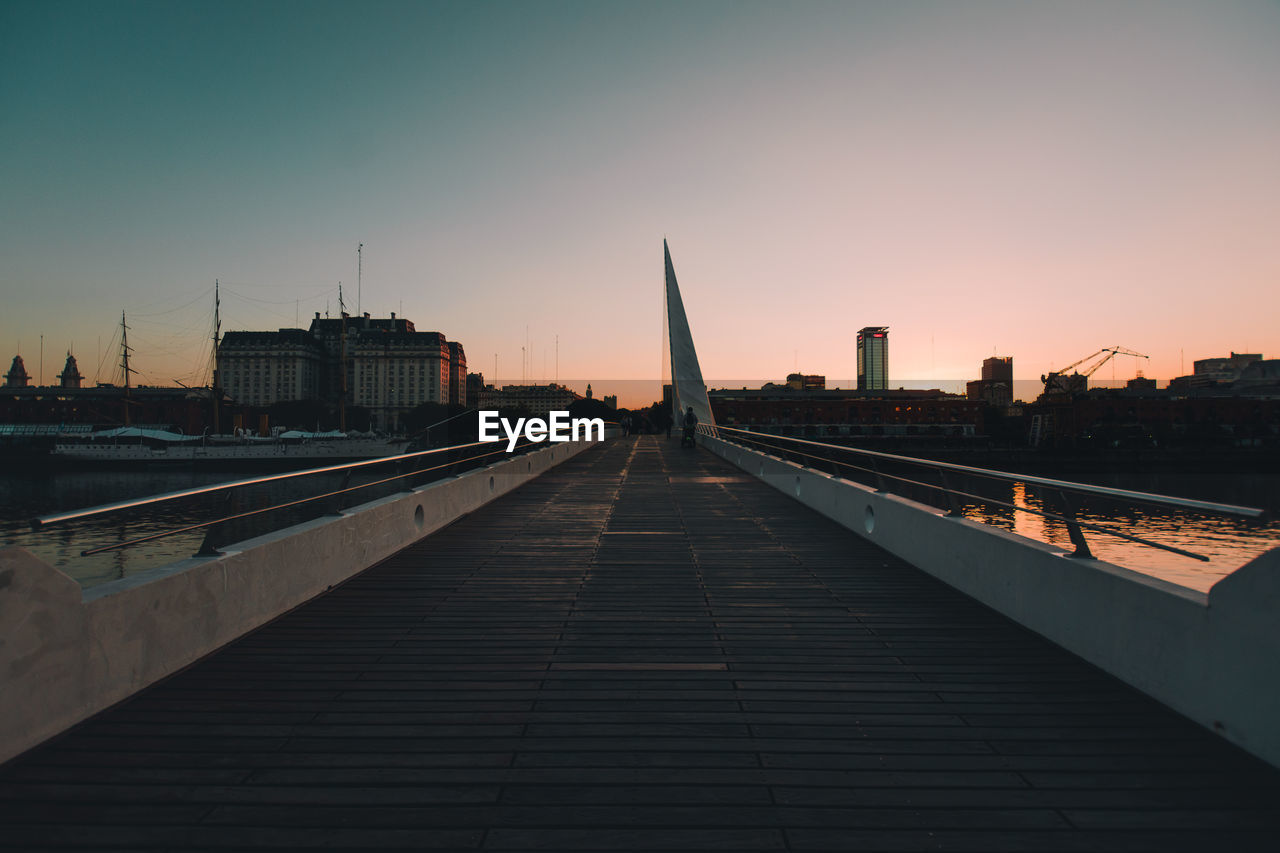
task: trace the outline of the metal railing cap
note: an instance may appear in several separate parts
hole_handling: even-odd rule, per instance
[[[918,458],[810,440],[721,426],[709,426],[707,432],[726,431],[831,449],[854,454],[910,464],[941,470],[947,470],[1010,482],[1017,482],[1128,501],[1172,506],[1181,508],[1261,520],[1268,516],[1267,509],[1191,499],[1081,483]]]

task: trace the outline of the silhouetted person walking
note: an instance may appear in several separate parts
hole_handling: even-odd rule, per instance
[[[683,420],[683,431],[682,446],[695,447],[694,434],[699,421],[692,406],[689,406]]]

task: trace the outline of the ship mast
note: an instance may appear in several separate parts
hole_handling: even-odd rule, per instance
[[[343,300],[341,283],[339,283],[339,302],[341,322],[340,347],[340,378],[339,419],[339,430],[346,432],[345,407],[347,392],[346,336],[346,320],[347,316]]]
[[[129,392],[130,386],[130,373],[134,371],[129,367],[129,346],[127,342],[127,327],[125,311],[122,311],[121,328],[121,365],[123,372],[124,400],[124,425],[128,427],[131,423],[131,414],[130,410],[131,400]]]
[[[213,434],[217,435],[220,430],[219,403],[220,394],[219,357],[220,335],[220,289],[219,281],[215,278],[215,303],[212,366],[211,387],[213,422]]]

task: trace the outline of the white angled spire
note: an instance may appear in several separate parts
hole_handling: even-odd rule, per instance
[[[706,386],[701,371],[667,243],[664,238],[667,337],[669,342],[672,395],[675,423],[680,424],[687,409],[692,407],[700,423],[714,424]]]

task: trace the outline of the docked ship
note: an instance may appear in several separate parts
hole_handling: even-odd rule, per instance
[[[52,452],[55,459],[102,463],[182,462],[214,462],[227,464],[278,463],[286,464],[309,461],[350,461],[388,457],[403,454],[410,443],[408,439],[381,437],[367,433],[285,431],[269,437],[220,435],[190,436],[165,430],[142,427],[122,427],[87,434],[59,435]]]

